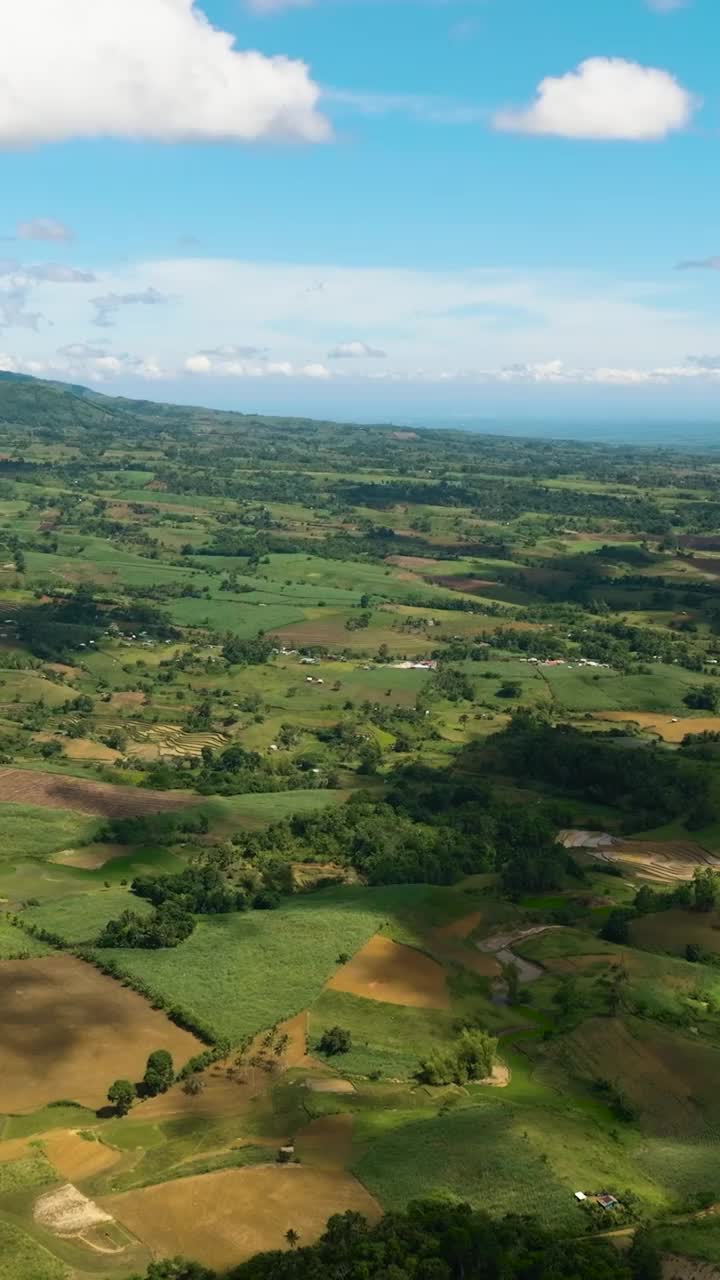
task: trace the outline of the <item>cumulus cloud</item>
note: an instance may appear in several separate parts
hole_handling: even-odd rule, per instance
[[[559,136],[572,139],[646,141],[658,140],[688,125],[698,101],[669,72],[617,58],[593,57],[583,62],[574,70],[558,77],[547,77],[539,83],[534,102],[524,109],[499,111],[492,119],[497,130],[530,134]]]
[[[294,139],[318,143],[330,137],[330,127],[318,108],[319,91],[304,63],[281,56],[269,57],[258,52],[237,50],[233,35],[215,28],[193,0],[26,0],[13,8],[12,21],[5,22],[0,47],[0,145],[13,146],[63,141],[73,138],[117,137],[165,142],[208,141],[249,142],[264,139]],[[38,220],[33,226],[53,227],[50,220]]]
[[[210,353],[199,352],[185,359],[182,367],[184,372],[195,375],[212,375],[220,377],[247,378],[299,377],[320,380],[329,380],[332,375],[323,364],[311,362],[296,367],[291,361],[270,361],[262,359],[213,359]]]
[[[328,352],[328,358],[333,359],[362,358],[386,358],[387,352],[373,347],[363,341],[348,341],[340,344]]]
[[[720,271],[720,256],[710,256],[703,259],[693,259],[679,262],[676,269],[681,270],[716,270]]]
[[[116,322],[117,313],[121,308],[131,305],[145,305],[149,306],[164,305],[170,303],[170,297],[151,287],[142,291],[123,293],[110,293],[90,300],[96,312],[92,322],[100,327],[112,327]]]
[[[51,218],[37,218],[31,220],[18,223],[15,236],[18,240],[30,240],[56,242],[68,242],[74,238],[72,230],[61,221]],[[4,90],[0,87],[0,139],[2,136],[4,113],[3,102]],[[0,66],[2,66],[3,53],[0,48]],[[20,16],[16,15],[17,20],[21,21]]]

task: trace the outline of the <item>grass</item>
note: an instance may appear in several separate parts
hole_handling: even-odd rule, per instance
[[[0,1197],[18,1192],[42,1187],[48,1185],[57,1180],[57,1176],[51,1165],[40,1152],[36,1151],[24,1158],[6,1163],[0,1163]]]
[[[687,943],[699,944],[705,951],[720,955],[720,918],[717,912],[705,913],[673,909],[644,916],[631,923],[631,935],[634,945],[656,951],[666,952],[684,956]]]
[[[14,925],[6,918],[0,916],[0,960],[14,960],[47,955],[51,949],[46,945],[31,937]]]
[[[92,943],[106,923],[120,915],[122,911],[129,908],[141,915],[151,914],[152,908],[149,903],[133,895],[126,889],[118,887],[64,897],[25,909],[22,919],[58,935],[70,944]]]
[[[663,1253],[669,1253],[703,1261],[711,1264],[720,1265],[720,1220],[713,1215],[696,1220],[659,1226],[652,1229],[650,1237],[655,1247]]]
[[[60,850],[86,843],[91,839],[98,826],[98,820],[69,810],[45,808],[39,806],[4,803],[0,808],[0,859],[5,862],[27,858],[43,858]]]
[[[387,1210],[400,1209],[413,1199],[434,1197],[465,1201],[492,1214],[520,1213],[536,1215],[544,1223],[571,1229],[578,1226],[578,1215],[570,1194],[533,1146],[515,1130],[513,1107],[490,1098],[472,1107],[462,1106],[427,1119],[413,1112],[389,1111],[369,1113],[356,1123],[357,1142],[370,1144],[354,1161],[353,1171]]]
[[[105,952],[127,973],[143,979],[153,991],[184,1008],[234,1042],[297,1013],[313,1002],[334,970],[339,952],[355,953],[367,939],[397,913],[428,894],[426,886],[373,889],[345,887],[287,900],[279,910],[200,918],[193,936],[174,950],[151,952],[124,949]]]
[[[55,1257],[16,1225],[6,1220],[0,1215],[0,1280],[65,1280],[69,1273],[61,1261]]]
[[[31,1114],[0,1118],[0,1137],[4,1140],[29,1137],[47,1132],[52,1129],[75,1128],[85,1127],[96,1122],[95,1112],[71,1102],[59,1102],[46,1106]]]
[[[410,1078],[417,1070],[420,1060],[429,1050],[446,1045],[452,1037],[453,1016],[449,1011],[415,1008],[388,1004],[326,989],[311,1008],[309,1025],[311,1045],[319,1038],[325,1028],[339,1024],[352,1032],[353,1049],[331,1064],[346,1075],[367,1075],[379,1071],[384,1078]]]

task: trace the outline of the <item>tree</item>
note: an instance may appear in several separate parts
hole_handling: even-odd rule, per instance
[[[117,1079],[110,1087],[107,1094],[108,1100],[115,1108],[118,1116],[124,1116],[128,1114],[136,1098],[136,1090],[134,1085],[129,1081],[125,1079]]]
[[[701,686],[689,690],[683,699],[685,705],[692,709],[705,710],[715,713],[720,709],[720,690],[713,683],[709,682]]]
[[[616,908],[611,911],[601,931],[601,937],[606,940],[621,945],[626,944],[629,940],[629,921],[632,915],[626,909]]]
[[[299,1233],[292,1228],[290,1228],[285,1234],[285,1238],[290,1248],[294,1250],[297,1246],[300,1238]]]
[[[187,1096],[194,1097],[199,1096],[205,1088],[205,1082],[198,1074],[191,1074],[184,1082],[183,1087],[183,1091]]]
[[[661,1255],[646,1233],[638,1231],[635,1235],[627,1256],[633,1280],[662,1280],[663,1271]]]
[[[352,1036],[350,1030],[335,1026],[324,1031],[318,1044],[319,1051],[328,1056],[348,1053],[352,1047]]]
[[[696,911],[707,912],[714,910],[718,895],[718,889],[720,882],[718,875],[710,866],[696,868],[693,879],[693,906]]]
[[[510,680],[505,680],[501,686],[497,691],[496,696],[506,699],[516,698],[520,696],[522,692],[522,686],[519,682]]]
[[[151,1096],[166,1092],[174,1082],[175,1076],[172,1056],[167,1050],[157,1050],[149,1055],[143,1081],[147,1093]]]

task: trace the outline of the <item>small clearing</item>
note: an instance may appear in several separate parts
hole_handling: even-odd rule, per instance
[[[441,940],[448,941],[466,939],[481,922],[484,914],[480,911],[476,911],[462,917],[442,926],[438,926],[433,932],[434,936]]]
[[[115,858],[129,855],[129,851],[127,846],[111,844],[94,844],[85,848],[69,849],[63,850],[51,856],[50,861],[57,864],[87,870],[96,870]]]
[[[68,1183],[58,1189],[45,1194],[36,1201],[33,1213],[36,1223],[53,1234],[62,1237],[76,1236],[100,1224],[112,1222],[112,1216],[84,1195],[72,1183]]]
[[[206,1265],[221,1271],[261,1251],[286,1248],[285,1233],[291,1229],[298,1231],[304,1245],[311,1244],[324,1232],[328,1217],[348,1211],[358,1212],[374,1223],[382,1215],[379,1204],[354,1177],[337,1169],[325,1170],[297,1165],[271,1165],[190,1177],[102,1199],[103,1207],[157,1256],[190,1255]]]
[[[448,1008],[449,1002],[444,969],[433,959],[414,949],[377,934],[346,964],[341,966],[327,984],[328,988],[387,1003],[419,1008]]]
[[[296,1135],[295,1146],[303,1165],[328,1170],[344,1170],[350,1162],[352,1149],[353,1116],[347,1112],[317,1117]]]
[[[305,1083],[307,1088],[316,1093],[341,1094],[351,1094],[356,1092],[355,1087],[350,1081],[335,1077],[307,1079]]]
[[[9,768],[0,769],[0,803],[12,803],[70,810],[85,814],[106,817],[126,817],[142,814],[181,809],[197,802],[197,797],[184,792],[142,790],[137,788],[94,782],[69,776]]]

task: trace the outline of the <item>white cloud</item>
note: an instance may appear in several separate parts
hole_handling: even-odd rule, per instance
[[[304,62],[236,49],[233,35],[213,27],[194,0],[25,0],[13,6],[12,20],[4,23],[0,52],[0,145],[17,146],[75,138],[118,137],[161,141],[249,141],[283,138],[320,142],[330,137],[330,127],[318,109],[319,91]],[[22,238],[65,239],[59,223],[42,218],[23,225]]]
[[[32,220],[21,222],[16,226],[16,238],[20,240],[31,240],[55,242],[67,242],[74,238],[73,233],[67,225],[53,218],[37,218]],[[3,102],[3,89],[0,89],[0,121],[1,123],[4,115]],[[3,51],[0,47],[0,68],[2,65]],[[13,21],[20,21],[20,14],[15,14]],[[0,123],[0,138],[2,135],[2,124]]]
[[[387,353],[382,350],[373,347],[363,341],[349,341],[340,344],[328,352],[328,358],[333,359],[360,358],[376,358],[385,359]]]
[[[324,380],[330,379],[332,375],[328,369],[320,363],[312,362],[303,366],[299,371],[301,376],[313,379]]]
[[[213,366],[211,361],[207,356],[198,354],[187,358],[184,364],[184,370],[189,373],[196,374],[208,374],[212,372]]]
[[[544,78],[537,88],[535,101],[527,108],[497,112],[492,120],[497,130],[531,134],[560,136],[572,139],[650,141],[660,139],[688,124],[698,102],[669,72],[616,58],[595,57],[582,62],[576,69],[562,76]]]
[[[143,305],[148,306],[165,305],[170,302],[170,297],[151,287],[141,291],[124,293],[125,294],[111,293],[91,299],[91,303],[95,310],[93,323],[101,327],[111,327],[115,325],[117,312],[123,307],[131,305]]]

